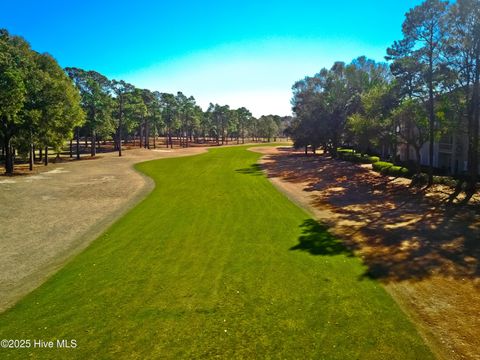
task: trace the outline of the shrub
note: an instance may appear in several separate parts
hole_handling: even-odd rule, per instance
[[[410,173],[410,172],[407,168],[400,166],[392,166],[388,168],[387,169],[387,174],[391,176],[400,177],[409,177]]]
[[[434,176],[433,179],[434,184],[440,184],[445,185],[451,187],[456,187],[457,183],[456,180],[451,177],[447,176]]]
[[[411,185],[414,186],[422,186],[428,184],[428,174],[424,173],[418,173],[413,176],[412,179]]]
[[[377,162],[381,159],[379,157],[375,156],[363,155],[357,154],[353,154],[352,159],[353,162],[361,164],[372,164]]]
[[[380,161],[373,163],[372,168],[373,166],[373,170],[383,173],[382,170],[385,171],[387,171],[383,169],[387,169],[393,166],[393,164],[389,162]]]
[[[343,160],[350,161],[352,155],[353,157],[354,153],[354,150],[352,149],[346,149],[341,148],[337,149],[337,154],[339,158]]]
[[[353,153],[354,151],[353,149],[339,148],[337,150],[338,155],[339,154],[344,153],[342,154],[349,153]]]
[[[361,154],[357,153],[353,153],[355,154],[350,155],[350,161],[354,162],[355,163],[362,163],[364,162],[364,158]]]
[[[338,152],[338,157],[343,160],[347,161],[351,161],[354,162],[356,158],[357,154],[353,153],[343,152],[339,153]]]
[[[357,153],[352,149],[346,149],[340,148],[337,150],[338,156],[339,158],[343,160],[353,162],[355,163],[372,164],[379,161],[380,159],[379,157],[375,156],[370,156],[367,154],[363,154]]]
[[[447,176],[433,176],[433,183],[436,184],[440,184],[445,185],[451,187],[456,187],[457,185],[457,180],[451,177]],[[412,178],[412,185],[415,186],[423,186],[428,184],[428,174],[426,173],[418,173],[420,174],[415,174]]]
[[[372,166],[374,170],[381,173],[381,174],[388,175],[396,177],[409,177],[411,173],[408,169],[402,166],[397,166],[389,162],[384,162],[380,161],[375,163]]]

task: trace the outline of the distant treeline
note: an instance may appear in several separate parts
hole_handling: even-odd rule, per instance
[[[121,157],[124,139],[139,139],[140,146],[150,147],[150,140],[162,136],[166,138],[166,146],[173,147],[173,137],[182,146],[187,147],[191,142],[202,143],[208,141],[225,145],[229,140],[244,143],[245,139],[269,141],[283,134],[283,130],[290,124],[291,117],[268,115],[255,118],[246,107],[232,109],[227,105],[211,104],[205,112],[196,103],[192,96],[188,97],[181,92],[172,94],[138,88],[122,80],[112,80],[97,72],[73,68],[62,69],[51,55],[36,53],[23,38],[9,34],[8,30],[0,29],[0,147],[7,175],[13,173],[15,156],[19,154],[30,159],[30,168],[32,169],[36,149],[45,151],[45,158],[48,162],[48,148],[58,153],[67,141],[81,137],[90,139],[91,155],[95,156],[97,140],[112,139]]]
[[[402,144],[413,149],[420,170],[420,151],[423,146],[428,146],[429,184],[432,183],[433,174],[434,142],[446,134],[464,135],[468,149],[468,170],[466,175],[470,194],[475,191],[478,178],[479,160],[480,66],[480,0],[459,0],[453,3],[437,0],[428,0],[407,12],[402,28],[403,38],[387,49],[386,63],[377,63],[362,56],[348,64],[337,62],[329,69],[323,69],[317,74],[299,81],[293,85],[293,110],[296,115],[289,131],[297,147],[321,147],[335,156],[339,146],[348,145],[362,152],[372,151],[378,154],[396,157],[398,145]]]

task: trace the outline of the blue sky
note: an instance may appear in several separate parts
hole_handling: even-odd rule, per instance
[[[386,1],[303,1],[260,1],[156,1],[150,0],[122,1],[101,0],[67,1],[1,0],[0,26],[26,38],[35,50],[52,54],[62,66],[74,66],[98,71],[111,78],[123,79],[137,86],[167,92],[183,91],[187,95],[193,95],[204,109],[211,102],[237,107],[246,106],[257,116],[270,113],[282,115],[290,114],[291,85],[297,80],[317,72],[323,67],[330,67],[334,60],[349,61],[362,54],[381,62],[388,46],[401,37],[401,26],[406,10],[422,2],[418,0]]]

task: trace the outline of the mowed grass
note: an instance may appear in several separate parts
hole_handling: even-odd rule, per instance
[[[276,190],[254,164],[260,155],[240,147],[209,150],[207,154],[190,157],[152,161],[138,165],[138,169],[155,179],[156,187],[150,195],[48,281],[0,317],[0,339],[76,339],[78,346],[74,349],[0,349],[0,358],[154,359],[209,358],[242,359],[428,359],[433,357],[413,326],[391,298],[377,282],[361,277],[365,270],[358,259],[349,255],[323,228],[312,222],[308,215]]]

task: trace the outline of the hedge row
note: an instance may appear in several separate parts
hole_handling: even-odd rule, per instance
[[[358,163],[372,164],[373,170],[374,170],[383,174],[396,177],[409,177],[413,174],[406,168],[401,166],[397,166],[390,162],[380,161],[380,158],[376,156],[371,156],[364,154],[355,153],[353,149],[338,149],[337,153],[340,159],[353,162]]]
[[[410,171],[406,168],[401,166],[392,166],[386,170],[386,174],[390,176],[399,177],[405,177],[407,178],[411,176],[411,175]]]
[[[433,180],[434,184],[439,184],[446,185],[450,187],[455,187],[457,184],[457,180],[454,179],[454,178],[447,176],[433,176]]]
[[[380,158],[376,156],[370,156],[366,154],[362,154],[356,153],[351,149],[339,149],[337,152],[340,159],[356,163],[372,164],[377,162],[381,159]]]
[[[394,164],[389,162],[379,161],[372,165],[373,169],[374,170],[378,172],[382,172],[382,171],[391,167],[395,165]]]
[[[458,180],[449,176],[433,176],[433,183],[436,184],[440,184],[445,185],[449,187],[454,188],[457,186],[457,182]],[[412,180],[412,184],[416,186],[423,186],[428,184],[428,174],[423,172],[418,174],[413,175]]]
[[[372,164],[373,170],[379,172],[384,175],[399,177],[412,178],[412,182],[419,185],[428,184],[428,176],[426,173],[414,174],[407,168],[401,166],[397,166],[390,162],[380,161],[380,158],[376,156],[371,156],[364,154],[357,153],[352,149],[345,149],[341,148],[337,150],[337,152],[340,159],[357,163]],[[456,187],[456,180],[447,176],[434,176],[433,180],[435,184],[443,184],[452,187]]]
[[[388,162],[381,161],[377,162],[372,165],[373,169],[374,170],[383,174],[386,175],[397,177],[409,177],[411,176],[411,172],[406,168],[401,166],[397,166],[392,163]]]

